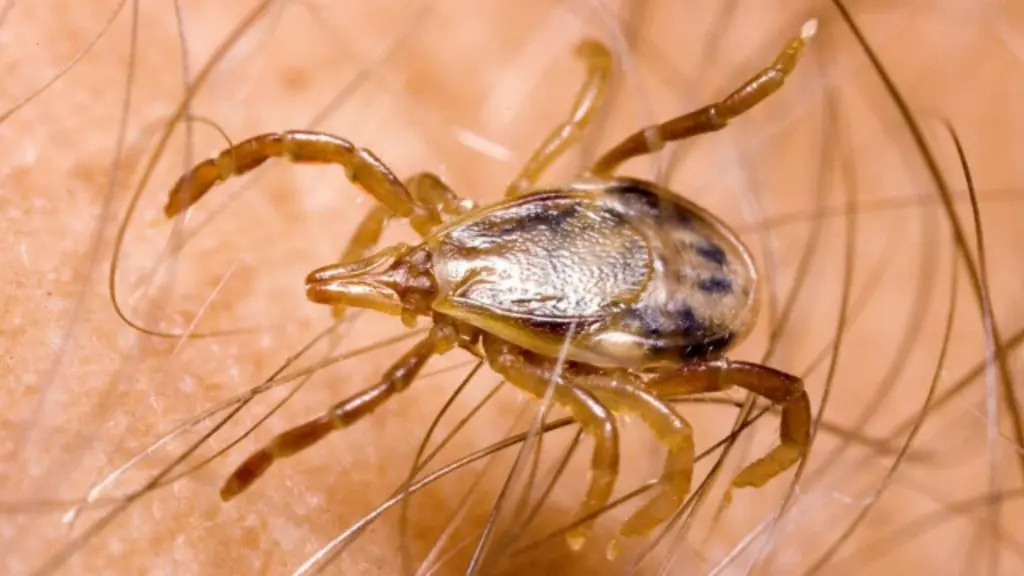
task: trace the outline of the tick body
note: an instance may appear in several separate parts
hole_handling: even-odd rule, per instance
[[[394,363],[374,385],[337,404],[318,417],[281,434],[244,461],[222,487],[221,497],[229,500],[247,488],[277,460],[303,450],[331,432],[348,427],[411,385],[430,358],[459,347],[485,360],[504,380],[539,398],[549,393],[577,419],[594,441],[589,484],[578,517],[584,519],[567,536],[572,547],[581,546],[596,514],[610,501],[619,469],[617,413],[632,413],[645,423],[666,447],[665,464],[654,495],[619,530],[625,536],[645,535],[671,518],[690,492],[695,451],[691,426],[665,399],[742,387],[764,397],[781,408],[780,445],[738,473],[733,486],[761,486],[802,459],[810,444],[810,403],[799,378],[762,365],[727,359],[726,352],[748,334],[757,316],[757,273],[746,247],[724,223],[701,207],[654,183],[613,175],[625,160],[659,150],[665,143],[718,130],[781,88],[816,26],[813,20],[778,55],[775,61],[721,101],[634,133],[604,154],[577,180],[541,191],[533,186],[546,168],[578,139],[600,105],[612,65],[609,50],[594,40],[581,41],[576,51],[587,65],[586,79],[568,118],[551,132],[506,190],[506,200],[479,209],[461,198],[436,176],[425,172],[402,181],[373,153],[331,134],[298,131],[266,134],[246,140],[203,162],[182,177],[171,192],[164,211],[170,218],[191,206],[222,180],[253,170],[270,158],[343,166],[350,181],[380,201],[362,220],[338,262],[311,272],[305,280],[308,299],[331,306],[336,315],[353,306],[399,316],[409,325],[426,318],[432,325],[426,336]],[[377,246],[385,225],[393,219],[405,219],[422,238],[417,245]]]
[[[438,292],[432,307],[434,311],[500,337],[537,354],[556,358],[564,349],[568,360],[594,366],[646,370],[671,367],[718,356],[745,334],[752,323],[756,303],[755,276],[752,261],[740,241],[709,213],[652,183],[623,178],[585,180],[509,200],[460,219],[429,237],[420,249],[429,250]]]

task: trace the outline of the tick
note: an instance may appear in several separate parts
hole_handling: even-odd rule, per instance
[[[575,181],[538,191],[534,185],[545,169],[577,140],[601,104],[613,63],[609,50],[594,39],[580,42],[576,52],[587,65],[587,75],[569,117],[550,133],[506,191],[504,200],[481,208],[461,199],[436,175],[421,173],[402,182],[374,153],[328,133],[300,131],[263,134],[240,143],[200,163],[180,178],[171,192],[164,212],[171,218],[195,204],[217,183],[252,170],[271,158],[342,166],[349,180],[380,202],[362,220],[339,262],[312,271],[305,280],[309,300],[332,306],[336,315],[351,306],[398,316],[410,327],[421,317],[432,323],[425,337],[398,359],[374,385],[334,405],[322,415],[281,434],[244,460],[219,492],[225,501],[244,491],[276,461],[311,446],[329,433],[351,426],[411,385],[430,358],[460,348],[482,359],[506,381],[539,398],[552,386],[554,401],[566,408],[594,440],[589,484],[577,518],[592,517],[569,532],[569,545],[581,547],[597,512],[609,502],[619,470],[617,413],[631,413],[645,423],[668,450],[654,496],[622,524],[622,536],[643,536],[668,520],[691,490],[695,450],[691,425],[664,399],[740,387],[764,397],[781,408],[780,444],[741,471],[733,481],[735,487],[760,486],[801,460],[810,445],[811,404],[799,378],[764,365],[727,359],[726,353],[750,332],[757,317],[758,279],[753,259],[737,235],[713,214],[653,182],[614,175],[623,161],[660,150],[666,143],[716,131],[781,88],[817,26],[812,19],[769,65],[723,100],[634,133],[606,152]],[[386,222],[404,218],[423,241],[376,249]]]

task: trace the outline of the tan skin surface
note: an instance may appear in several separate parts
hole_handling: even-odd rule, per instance
[[[117,287],[130,317],[149,328],[180,333],[204,310],[194,332],[243,328],[245,334],[186,340],[140,336],[112,314],[106,280],[114,233],[162,128],[184,93],[173,3],[149,2],[140,7],[136,81],[114,204],[104,212],[129,65],[129,5],[106,38],[64,78],[0,125],[0,205],[4,267],[0,449],[3,455],[0,554],[3,573],[32,574],[110,509],[84,514],[71,533],[59,520],[69,507],[45,504],[82,498],[94,484],[177,424],[263,380],[330,321],[330,309],[304,300],[302,280],[309,271],[334,261],[370,202],[333,168],[264,167],[239,200],[233,185],[196,212],[189,227],[225,209],[179,257],[160,255],[173,226],[159,216],[167,191],[184,168],[226,145],[214,129],[195,122],[192,148],[179,128],[149,180],[125,243]],[[291,3],[268,10],[223,64],[211,73],[191,113],[215,121],[235,142],[264,131],[307,128],[317,111],[365,68],[364,82],[320,128],[374,150],[402,178],[425,169],[439,173],[463,196],[482,203],[498,199],[548,130],[564,118],[583,74],[571,48],[586,32],[607,40],[620,62],[606,120],[544,180],[557,181],[636,128],[713,101],[760,67],[813,11],[787,3],[742,3],[731,17],[675,2],[640,2],[599,15],[589,3],[447,1],[420,15],[418,5],[398,0],[378,3]],[[906,438],[905,420],[919,411],[935,369],[948,306],[950,243],[941,210],[912,207],[935,193],[896,114],[831,8],[818,7],[823,33],[808,66],[772,103],[722,132],[693,141],[672,165],[669,183],[735,225],[784,299],[812,229],[808,224],[774,229],[775,268],[769,266],[751,194],[769,216],[813,211],[824,142],[841,143],[864,207],[888,198],[910,198],[910,209],[861,214],[855,239],[854,301],[880,261],[892,264],[843,340],[832,392],[810,465],[773,546],[745,550],[724,572],[742,573],[758,551],[770,551],[758,573],[794,574],[810,568],[867,503],[894,461],[893,451],[858,440],[836,460],[828,455],[846,439],[832,424],[898,444]],[[287,573],[382,500],[404,479],[423,432],[466,368],[421,382],[363,423],[280,465],[230,505],[220,502],[217,491],[235,465],[265,441],[374,381],[411,342],[407,341],[321,372],[249,439],[207,468],[133,503],[68,559],[64,573]],[[1003,338],[1019,332],[1020,169],[1020,58],[1012,53],[1024,26],[1008,5],[947,2],[936,8],[853,5],[940,151],[940,162],[963,199],[956,158],[935,117],[949,118],[963,139],[980,190],[991,293]],[[994,488],[1000,494],[1021,484],[1005,412],[996,444],[987,442],[983,379],[928,420],[886,495],[822,573],[982,573],[993,558],[1007,575],[1022,569],[1020,505],[1011,499],[986,508],[973,499]],[[1,108],[6,110],[48,80],[99,32],[117,3],[15,3],[0,29]],[[801,374],[835,332],[843,284],[843,218],[828,218],[793,320],[768,364]],[[720,562],[786,495],[788,477],[759,490],[740,490],[714,529],[709,527],[722,488],[705,503],[691,533],[674,545],[673,573],[704,573]],[[628,542],[615,565],[604,560],[604,547],[633,507],[598,522],[591,544],[575,555],[557,537],[511,564],[555,574],[624,572],[644,542]],[[182,19],[192,78],[254,2],[183,3]],[[461,473],[422,495],[411,508],[411,557],[424,557],[473,479]],[[358,540],[335,567],[342,574],[392,574],[400,566],[396,514]],[[944,368],[943,390],[983,357],[978,307],[965,281],[960,284],[953,344]],[[521,397],[505,389],[445,452],[444,462],[506,434]],[[621,492],[657,476],[663,457],[641,425],[625,424]],[[533,538],[563,526],[583,498],[586,457],[577,456],[568,479],[540,514]],[[701,451],[727,432],[735,416],[730,409],[683,405]],[[116,495],[141,486],[202,432],[198,429],[168,444],[113,486]],[[477,534],[512,459],[505,457],[477,491],[482,496],[452,538],[458,543]],[[349,350],[405,330],[393,319],[366,314],[338,340]],[[772,419],[733,452],[722,480],[764,451],[778,434]],[[213,442],[229,443],[284,395],[281,390],[250,405]],[[769,340],[771,306],[766,303],[762,323],[735,357],[760,361]],[[822,84],[839,87],[840,123],[823,138]],[[498,381],[490,374],[477,378],[457,404],[463,414]],[[913,350],[892,384],[883,379],[907,332]],[[139,295],[148,268],[158,261],[172,283]],[[813,408],[819,410],[828,363],[807,377]],[[875,540],[930,512],[921,525],[881,548]],[[653,179],[651,162],[626,163],[624,172]],[[460,573],[470,554],[465,551],[438,573]],[[406,40],[384,63],[372,60],[398,37]],[[909,324],[915,305],[927,300],[923,326]],[[844,190],[832,185],[825,205],[842,206]],[[938,271],[922,283],[918,272],[929,257]],[[637,39],[627,61],[620,34]],[[480,146],[467,132],[499,145],[496,151]],[[414,239],[398,226],[388,241]],[[879,385],[891,395],[872,407]],[[838,170],[822,181],[835,184],[845,176]],[[324,357],[323,344],[302,365]],[[656,574],[659,556],[644,569]]]

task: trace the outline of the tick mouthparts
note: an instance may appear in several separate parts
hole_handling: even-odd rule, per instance
[[[406,246],[398,245],[382,251],[369,257],[349,263],[334,264],[322,267],[311,272],[307,275],[306,282],[307,286],[332,281],[338,281],[351,280],[383,273],[394,264],[398,256],[406,250]]]
[[[314,282],[308,282],[306,286],[306,295],[310,301],[321,304],[338,305],[372,310],[393,315],[399,315],[403,312],[404,308],[401,298],[387,282],[373,277],[322,280]]]
[[[317,303],[333,305],[343,305],[375,310],[391,314],[400,314],[403,309],[402,303],[389,273],[398,256],[405,251],[405,246],[396,246],[354,263],[330,265],[313,271],[306,277],[306,293],[309,300]]]

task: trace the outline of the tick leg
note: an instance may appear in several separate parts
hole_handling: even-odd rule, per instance
[[[735,91],[721,101],[662,123],[645,128],[631,135],[600,157],[590,169],[590,173],[600,176],[608,176],[626,160],[659,151],[667,143],[718,130],[725,128],[730,120],[747,111],[780,89],[793,70],[806,44],[816,31],[816,20],[811,20],[804,25],[799,36],[790,40],[771,65],[765,68]]]
[[[414,175],[405,181],[404,186],[418,203],[427,208],[433,218],[440,224],[442,214],[452,216],[463,214],[474,207],[470,200],[463,200],[435,174],[425,172]],[[367,257],[378,245],[385,226],[394,214],[385,205],[377,204],[364,217],[353,234],[339,261],[342,264],[352,263]],[[347,308],[343,305],[335,305],[332,309],[333,318],[341,318]]]
[[[458,216],[466,213],[474,207],[474,203],[470,200],[461,198],[436,174],[428,172],[421,172],[412,176],[405,181],[405,185],[415,199],[422,205],[426,206],[438,215]]]
[[[368,256],[378,244],[384,228],[390,218],[394,215],[385,205],[377,204],[362,219],[353,234],[339,261],[340,264],[346,264],[358,261]],[[344,304],[332,305],[332,316],[336,319],[340,319],[348,308]]]
[[[626,520],[619,532],[624,536],[643,536],[670,518],[683,504],[691,489],[695,451],[691,425],[669,405],[649,391],[644,389],[642,382],[625,373],[584,375],[570,381],[594,393],[600,401],[617,413],[631,412],[640,418],[668,449],[662,474],[659,480],[659,489],[653,498]]]
[[[518,175],[507,188],[506,197],[513,197],[529,192],[545,169],[579,139],[583,131],[592,121],[604,98],[612,65],[611,56],[606,46],[592,38],[579,43],[576,47],[576,55],[585,61],[587,68],[586,78],[578,93],[569,117],[550,132],[544,142],[535,150]]]
[[[495,337],[485,334],[483,340],[485,355],[490,366],[511,384],[539,398],[543,398],[550,386],[554,386],[553,393],[554,401],[568,409],[586,432],[593,437],[595,445],[591,463],[591,475],[585,499],[578,513],[577,519],[597,513],[606,506],[611,497],[618,474],[619,462],[618,431],[613,414],[587,390],[566,383],[560,375],[554,373],[556,365],[552,360],[542,358]],[[594,520],[592,519],[573,529],[567,536],[568,544],[575,550],[582,546]]]
[[[397,216],[409,219],[413,228],[423,236],[439,223],[428,208],[418,203],[386,165],[369,150],[355,147],[351,142],[328,133],[304,131],[287,131],[260,135],[244,141],[223,151],[215,157],[202,161],[181,177],[172,190],[164,209],[166,217],[172,217],[195,204],[214,186],[232,177],[248,173],[272,158],[280,158],[303,164],[335,164],[344,168],[347,178],[354,184],[370,194]]]
[[[245,490],[269,469],[275,461],[295,454],[314,444],[333,431],[345,428],[371,413],[394,395],[406,389],[415,379],[424,365],[432,356],[443,353],[452,348],[456,340],[455,330],[449,325],[437,324],[427,336],[406,353],[385,372],[378,384],[364,390],[337,404],[321,416],[276,436],[270,443],[250,456],[235,470],[222,487],[220,493],[222,500],[230,500]]]
[[[760,487],[792,466],[805,456],[810,444],[811,413],[809,400],[800,378],[759,364],[731,361],[723,359],[684,367],[675,372],[649,380],[644,384],[660,397],[695,394],[724,390],[733,386],[744,388],[781,406],[780,439],[781,443],[765,456],[744,468],[732,482],[735,487]]]
[[[442,214],[452,216],[464,214],[474,206],[471,201],[461,199],[436,175],[424,172],[415,175],[406,180],[404,185],[415,201],[422,206],[440,223]],[[355,262],[366,257],[377,247],[386,223],[395,214],[384,205],[377,205],[362,219],[338,262],[343,264]]]

